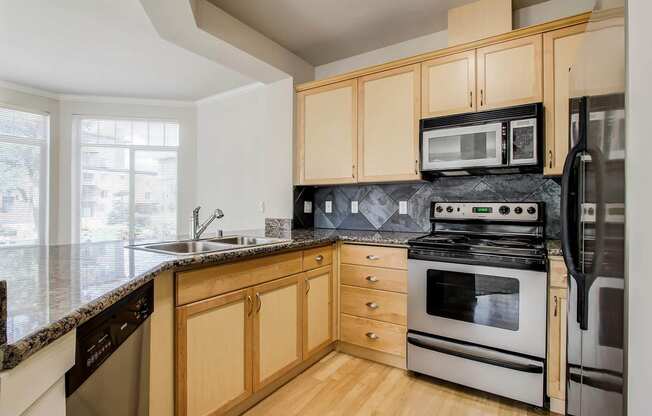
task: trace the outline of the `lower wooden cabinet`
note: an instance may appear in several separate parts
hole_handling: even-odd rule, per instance
[[[252,322],[251,318],[252,310],[251,290],[242,290],[180,307],[176,311],[176,336],[177,340],[176,367],[176,415],[181,416],[192,416],[221,414],[251,395],[253,391],[252,382]]]
[[[549,280],[550,284],[548,296],[548,343],[547,366],[547,389],[550,400],[550,409],[557,413],[563,413],[565,408],[566,384],[567,324],[568,298],[568,280],[567,273],[562,257],[549,257]]]
[[[329,265],[308,272],[304,274],[304,290],[305,296],[303,304],[303,358],[305,359],[317,352],[333,341],[333,315],[332,311],[333,297],[333,286],[332,282],[333,276],[332,269]]]
[[[254,341],[253,364],[254,392],[277,379],[302,360],[302,309],[303,294],[301,289],[303,273],[254,287],[253,336]]]

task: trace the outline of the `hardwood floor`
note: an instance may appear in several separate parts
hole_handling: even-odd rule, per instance
[[[482,415],[511,416],[550,415],[546,411],[422,376],[416,376],[405,371],[351,356],[341,353],[333,352],[244,414],[248,416],[265,415],[301,416],[316,415],[410,415],[447,416],[478,416]]]

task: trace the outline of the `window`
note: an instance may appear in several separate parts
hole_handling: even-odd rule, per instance
[[[44,242],[46,218],[47,151],[49,132],[49,115],[41,114],[0,107],[0,245],[38,244]]]
[[[79,236],[81,242],[138,239],[173,239],[177,233],[177,152],[179,141],[179,126],[177,122],[153,120],[103,119],[97,118],[81,118],[79,124],[81,181]]]

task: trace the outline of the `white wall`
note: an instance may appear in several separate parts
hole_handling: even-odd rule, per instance
[[[266,217],[292,218],[292,177],[291,173],[292,137],[293,87],[292,78],[269,84],[243,88],[200,102],[197,109],[197,201],[204,209],[204,215],[216,207],[222,208],[226,216],[208,230],[209,234],[218,228],[228,231],[263,228]]]
[[[628,0],[628,46],[627,129],[627,180],[626,184],[627,258],[628,333],[627,346],[628,357],[627,378],[628,416],[641,416],[650,414],[649,398],[652,387],[652,334],[650,319],[652,315],[652,234],[652,221],[648,210],[652,203],[652,194],[650,190],[650,158],[652,154],[652,144],[649,119],[652,111],[652,86],[649,73],[652,66],[652,49],[649,44],[652,34],[649,17],[652,16],[652,3],[648,0]]]
[[[321,79],[362,68],[433,51],[448,47],[447,31],[444,30],[382,48],[315,67],[315,79]],[[513,17],[513,28],[516,29],[592,10],[595,0],[549,0],[549,1],[514,11]]]

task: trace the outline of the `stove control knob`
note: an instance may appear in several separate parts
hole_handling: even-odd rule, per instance
[[[499,213],[503,215],[506,215],[510,213],[510,208],[508,206],[504,205],[499,208]]]
[[[452,206],[448,206],[446,209],[446,210],[448,213],[452,213],[453,212],[453,208]]]
[[[439,206],[436,207],[436,212],[438,213],[442,213],[443,211],[443,207],[439,205]]]
[[[523,212],[523,208],[519,206],[515,208],[514,211],[515,214],[521,214]]]
[[[531,206],[527,208],[527,213],[531,215],[534,215],[536,212],[536,208],[532,206]]]

